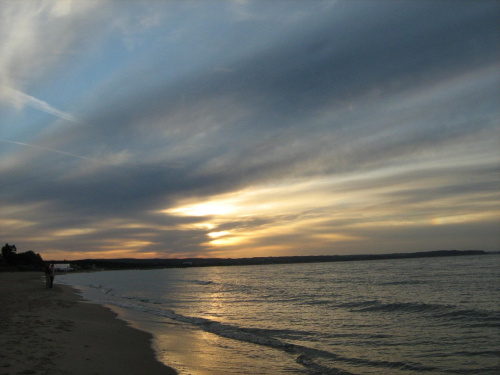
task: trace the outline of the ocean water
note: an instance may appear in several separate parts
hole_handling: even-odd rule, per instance
[[[77,286],[87,299],[108,305],[134,326],[152,333],[158,358],[183,374],[492,374],[500,374],[500,255],[280,265],[246,266],[77,273],[58,277],[57,281]]]

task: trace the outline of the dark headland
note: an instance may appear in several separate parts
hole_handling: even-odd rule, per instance
[[[331,262],[362,261],[379,260],[420,258],[437,257],[463,256],[478,255],[486,255],[490,253],[480,250],[440,250],[436,251],[405,253],[379,254],[349,255],[302,256],[259,257],[247,258],[194,258],[172,259],[133,259],[129,258],[119,259],[89,259],[70,261],[55,261],[55,263],[71,263],[72,267],[83,270],[98,269],[144,269],[167,268],[201,267],[220,266],[230,266],[280,264]]]

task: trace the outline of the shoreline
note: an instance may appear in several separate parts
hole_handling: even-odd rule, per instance
[[[46,289],[43,272],[0,272],[0,293],[1,299],[0,320],[0,373],[7,375],[12,374],[80,374],[84,375],[99,374],[113,375],[130,374],[175,375],[176,371],[160,362],[157,358],[152,346],[152,335],[132,327],[117,317],[117,314],[105,306],[85,301],[73,287],[57,284],[57,276],[53,289]]]

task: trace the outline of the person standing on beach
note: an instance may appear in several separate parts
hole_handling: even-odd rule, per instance
[[[46,262],[44,269],[46,284],[46,289],[49,289],[50,287],[50,278],[51,274],[50,265],[47,263]]]
[[[50,271],[50,289],[54,288],[53,287],[53,285],[55,274],[55,269],[54,264],[51,264],[50,269],[51,273]]]
[[[55,274],[54,264],[51,264],[50,267],[48,263],[47,265],[46,263],[45,268],[46,288],[48,289],[52,289],[54,280]]]

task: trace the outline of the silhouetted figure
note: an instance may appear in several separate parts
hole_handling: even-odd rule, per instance
[[[47,289],[51,289],[53,288],[53,284],[55,273],[54,264],[51,264],[50,267],[48,263],[47,265],[46,263],[44,272],[45,272],[46,283],[46,287]]]

